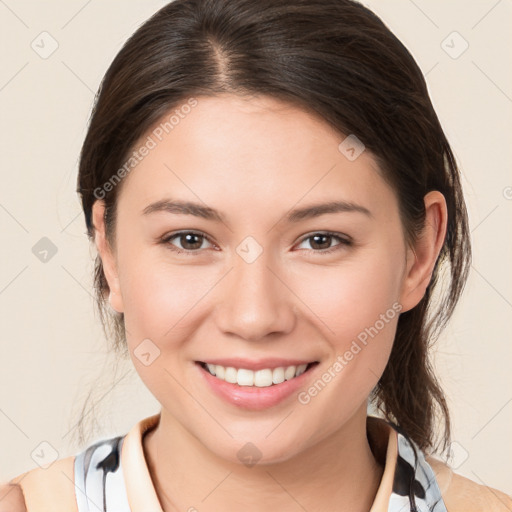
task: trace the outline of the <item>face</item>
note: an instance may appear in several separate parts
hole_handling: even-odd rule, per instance
[[[195,438],[210,451],[233,462],[241,459],[237,451],[249,441],[257,447],[263,462],[286,460],[345,428],[358,411],[366,411],[366,400],[385,368],[393,342],[399,314],[414,306],[423,294],[426,281],[412,273],[412,254],[405,244],[395,193],[383,180],[369,151],[364,151],[356,158],[338,148],[345,137],[314,115],[268,97],[247,98],[227,95],[196,98],[198,104],[184,111],[167,135],[158,122],[139,142],[151,148],[123,181],[117,209],[116,242],[113,252],[99,244],[112,295],[112,306],[124,314],[131,359],[143,381],[181,431]],[[94,218],[101,229],[101,204],[97,201]],[[308,368],[298,377],[288,367]],[[214,376],[200,363],[210,363]],[[324,208],[322,204],[338,203],[338,207]]]

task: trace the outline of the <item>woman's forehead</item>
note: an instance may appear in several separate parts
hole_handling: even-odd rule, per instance
[[[190,196],[190,191],[200,197],[219,197],[235,194],[241,198],[252,199],[257,195],[263,202],[281,197],[287,201],[306,201],[328,195],[342,199],[367,203],[374,201],[376,195],[381,198],[387,186],[376,171],[377,164],[369,151],[358,149],[357,158],[351,158],[345,147],[346,136],[335,131],[323,120],[298,108],[267,97],[248,100],[233,96],[198,98],[196,106],[183,116],[175,116],[181,120],[162,135],[162,125],[170,118],[168,114],[139,140],[135,152],[146,147],[145,155],[129,173],[130,188],[138,198],[174,193],[179,190]]]

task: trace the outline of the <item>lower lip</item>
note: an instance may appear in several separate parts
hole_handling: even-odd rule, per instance
[[[281,383],[266,387],[246,386],[241,386],[237,384],[229,383],[212,375],[196,361],[196,365],[206,382],[217,395],[234,405],[242,408],[254,410],[262,410],[277,405],[303,387],[318,363],[314,364],[306,371],[299,376]]]

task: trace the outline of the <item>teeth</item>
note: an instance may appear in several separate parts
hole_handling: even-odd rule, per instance
[[[305,372],[306,368],[307,368],[307,364],[305,364],[297,366],[296,373],[295,377],[296,376],[298,376]]]
[[[307,369],[307,364],[298,365],[298,366],[279,367],[272,369],[263,369],[255,371],[247,369],[237,369],[233,367],[224,367],[220,365],[215,365],[207,363],[206,367],[211,374],[224,381],[242,386],[268,387],[274,384],[279,384],[285,381],[301,375]]]
[[[273,370],[272,375],[272,380],[273,384],[278,384],[284,382],[285,378],[285,371],[283,367],[278,367]]]
[[[239,369],[237,373],[237,381],[238,385],[243,386],[253,386],[254,384],[254,373],[252,370],[244,369]]]
[[[224,380],[225,378],[225,369],[224,367],[219,365],[215,365],[215,373],[213,374],[215,375],[219,378]],[[208,365],[210,366],[214,366],[214,365]]]
[[[263,369],[254,372],[254,385],[257,387],[267,387],[273,385],[273,370],[267,369]]]
[[[238,373],[236,369],[232,367],[227,367],[225,370],[225,381],[231,383],[237,383],[237,373]]]
[[[295,376],[296,370],[296,366],[290,366],[286,368],[284,374],[285,380],[289,380],[293,378]]]

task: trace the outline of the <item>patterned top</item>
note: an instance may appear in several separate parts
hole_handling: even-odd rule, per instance
[[[78,512],[163,512],[154,488],[144,455],[142,440],[145,433],[158,425],[160,413],[138,422],[128,434],[99,441],[89,446],[74,458],[75,489]],[[395,425],[377,417],[367,416],[368,437],[372,450],[376,449],[371,443],[377,441],[385,451],[384,472],[373,504],[369,512],[447,512],[435,474],[416,444],[405,435]]]

